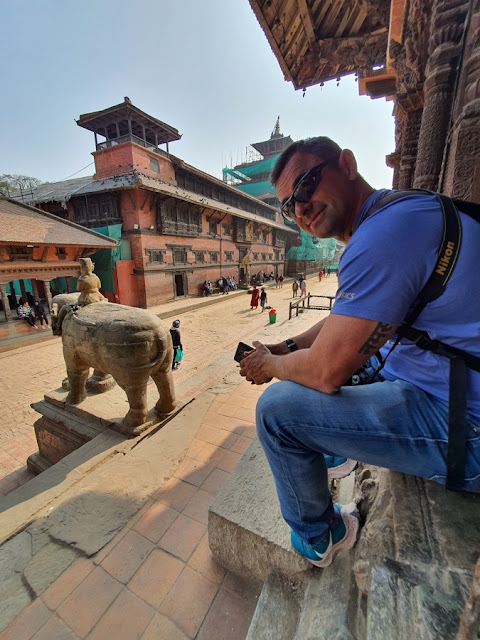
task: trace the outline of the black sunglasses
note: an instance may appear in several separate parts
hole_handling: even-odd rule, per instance
[[[285,219],[291,220],[295,220],[295,203],[297,202],[304,203],[309,202],[322,179],[322,171],[329,162],[322,162],[309,170],[301,177],[294,189],[291,196],[285,201],[281,208],[281,212]]]

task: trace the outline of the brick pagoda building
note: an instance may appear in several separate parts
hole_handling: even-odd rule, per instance
[[[284,265],[286,236],[297,234],[284,224],[276,208],[236,189],[190,165],[170,153],[169,145],[181,137],[177,130],[140,110],[126,97],[124,102],[101,111],[81,115],[76,124],[93,132],[95,137],[94,176],[43,185],[33,190],[27,201],[55,214],[118,239],[122,243],[116,256],[94,261],[106,295],[110,300],[135,306],[150,307],[183,296],[197,295],[204,280],[214,281],[225,275],[247,283],[252,274],[262,271],[272,272],[275,265]]]

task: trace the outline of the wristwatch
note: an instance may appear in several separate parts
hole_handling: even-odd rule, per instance
[[[298,348],[297,344],[291,339],[289,338],[285,340],[285,342],[290,352],[293,352],[297,350]]]

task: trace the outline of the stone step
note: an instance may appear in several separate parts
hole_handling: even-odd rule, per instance
[[[295,635],[292,636],[292,640],[303,640],[307,638],[318,640],[355,640],[354,636],[349,629],[349,612],[352,592],[355,592],[355,582],[352,570],[352,554],[348,552],[341,552],[336,557],[332,565],[323,570],[315,569],[311,571],[306,585],[304,598],[301,605],[301,613]],[[384,640],[389,636],[384,636]]]
[[[209,511],[208,525],[209,545],[215,559],[221,564],[239,575],[252,577],[263,582],[274,569],[287,576],[293,576],[312,567],[309,562],[293,552],[290,543],[290,530],[281,515],[272,476],[260,443],[255,439],[216,497]]]
[[[215,499],[209,511],[209,544],[213,555],[220,564],[241,575],[251,576],[263,582],[272,571],[279,572],[286,576],[294,576],[300,572],[311,569],[312,565],[306,560],[294,552],[290,543],[290,530],[281,515],[272,475],[259,441],[255,439]],[[354,474],[338,482],[335,492],[345,503],[351,501],[353,496]]]
[[[263,586],[249,629],[246,640],[292,640],[295,635],[299,621],[306,588],[308,581],[301,575],[297,578],[288,578],[276,572],[272,572],[267,578]]]
[[[316,640],[348,639],[353,637],[348,630],[349,593],[354,582],[349,551],[340,553],[333,564],[325,570],[317,569],[291,549],[289,530],[281,515],[272,475],[260,444],[256,439],[245,454],[216,498],[209,512],[209,542],[212,553],[216,560],[236,573],[262,580],[264,584],[246,640],[303,640],[310,637]],[[333,495],[343,503],[352,501],[354,485],[354,473],[346,478],[334,482]]]

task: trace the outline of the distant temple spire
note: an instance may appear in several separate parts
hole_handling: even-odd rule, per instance
[[[280,129],[279,120],[280,116],[278,116],[273,130],[271,134],[270,139],[272,139],[276,137],[281,137],[282,135],[280,131]]]

